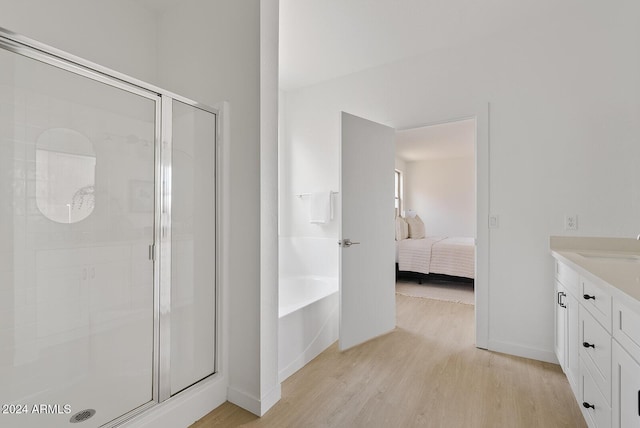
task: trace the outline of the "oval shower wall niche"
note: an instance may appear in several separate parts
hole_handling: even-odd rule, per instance
[[[39,210],[45,217],[55,222],[69,224],[78,222],[88,217],[93,211],[95,207],[95,176],[96,158],[92,142],[84,135],[74,130],[66,128],[53,128],[43,132],[38,138],[36,144],[36,203]]]

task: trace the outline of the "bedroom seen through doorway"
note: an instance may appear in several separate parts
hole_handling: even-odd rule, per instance
[[[396,132],[395,183],[396,235],[396,292],[401,295],[475,305],[474,285],[476,268],[477,215],[476,210],[476,118],[466,118]]]

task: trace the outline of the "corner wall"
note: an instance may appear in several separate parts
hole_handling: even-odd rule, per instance
[[[260,190],[261,194],[260,201],[260,291],[261,295],[260,326],[261,337],[260,344],[260,401],[259,416],[265,413],[282,397],[279,378],[278,345],[279,322],[278,315],[279,297],[278,282],[279,271],[278,254],[278,116],[279,109],[278,104],[279,95],[278,88],[279,14],[279,0],[260,0]]]

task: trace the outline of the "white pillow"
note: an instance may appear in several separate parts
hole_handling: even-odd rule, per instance
[[[408,225],[408,237],[412,239],[418,239],[425,238],[425,227],[423,222],[418,215],[414,215],[416,216],[412,218],[407,218],[406,221]]]
[[[399,216],[396,217],[395,228],[396,232],[395,233],[395,237],[396,241],[402,240],[408,238],[409,231],[409,227],[407,223],[404,218],[403,218]]]

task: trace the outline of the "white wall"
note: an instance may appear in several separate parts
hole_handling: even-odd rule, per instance
[[[135,2],[128,0],[93,1],[81,0],[29,0],[25,1],[9,0],[0,0],[0,27],[49,45],[111,69],[151,83],[157,84],[157,20],[155,15]]]
[[[226,231],[230,238],[228,251],[229,331],[229,400],[261,415],[280,396],[277,374],[277,285],[268,265],[261,272],[261,220],[276,227],[277,218],[276,195],[268,190],[261,194],[261,167],[270,169],[262,185],[268,189],[278,183],[275,168],[275,126],[277,119],[277,88],[274,79],[278,53],[272,48],[277,41],[277,1],[270,1],[262,5],[258,0],[237,2],[220,0],[189,0],[166,12],[160,17],[159,47],[159,80],[163,87],[208,104],[226,100],[230,106],[230,127],[229,164],[225,165],[229,174],[229,227]],[[262,249],[275,257],[273,269],[277,269],[277,240],[264,236],[269,242]],[[268,160],[261,164],[261,133],[274,141],[264,143]],[[261,288],[261,274],[270,281]],[[261,197],[267,211],[261,214]],[[273,114],[261,110],[261,106],[269,107]],[[269,38],[261,45],[261,35]],[[263,92],[261,83],[267,86]]]
[[[553,303],[552,264],[548,248],[549,235],[570,234],[562,229],[564,213],[579,214],[579,230],[571,234],[598,236],[635,236],[640,229],[640,143],[640,57],[634,55],[640,35],[640,2],[629,0],[614,2],[580,2],[579,7],[558,8],[569,12],[548,17],[544,25],[494,35],[454,49],[443,50],[286,93],[287,130],[284,145],[289,152],[287,184],[281,205],[289,234],[331,236],[338,229],[312,230],[302,222],[291,195],[299,188],[310,189],[321,184],[338,185],[339,111],[344,110],[403,130],[473,112],[479,104],[490,102],[490,211],[500,215],[500,228],[490,230],[489,346],[494,349],[553,361]]]
[[[445,236],[464,236],[475,237],[476,212],[475,207],[475,157],[407,162],[404,184],[405,210],[412,209],[419,215],[425,224],[426,235]]]
[[[284,134],[280,136],[280,181],[279,185],[280,219],[280,237],[311,237],[336,238],[338,234],[338,222],[334,220],[322,225],[310,224],[308,220],[308,206],[309,198],[297,198],[297,194],[328,190],[338,191],[339,187],[338,163],[340,150],[339,145],[339,111],[333,105],[331,110],[321,112],[320,116],[314,118],[313,113],[316,107],[305,105],[300,112],[288,105],[291,95],[286,92],[284,100],[284,116],[280,116],[284,122]],[[335,212],[339,212],[340,197],[333,198]],[[330,116],[333,128],[326,128],[327,124],[326,116]],[[294,104],[300,106],[297,100],[293,99]]]

